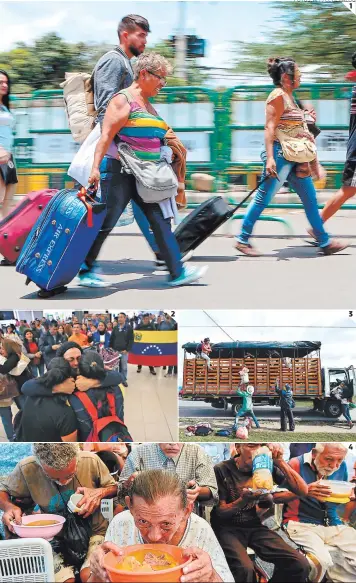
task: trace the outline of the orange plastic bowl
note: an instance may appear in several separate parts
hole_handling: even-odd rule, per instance
[[[104,565],[108,573],[109,578],[112,583],[179,583],[183,573],[183,567],[192,561],[191,557],[187,558],[183,556],[183,549],[177,546],[162,544],[145,544],[141,545],[133,545],[123,548],[124,557],[136,551],[154,550],[169,553],[179,564],[178,566],[163,570],[155,571],[150,573],[142,572],[136,572],[119,570],[116,566],[120,559],[112,552],[107,553],[104,558]]]

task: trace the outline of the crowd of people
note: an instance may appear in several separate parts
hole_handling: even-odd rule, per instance
[[[141,444],[63,444],[33,443],[33,456],[21,459],[8,475],[0,479],[0,505],[6,538],[15,537],[13,523],[21,524],[21,515],[36,512],[53,513],[68,517],[67,501],[74,492],[84,495],[79,504],[78,520],[90,518],[90,536],[81,543],[82,562],[78,567],[68,558],[72,540],[66,536],[66,526],[52,542],[56,579],[60,583],[73,581],[78,574],[81,581],[97,582],[109,580],[103,559],[110,550],[120,561],[124,547],[146,543],[175,545],[184,548],[184,555],[193,557],[181,580],[193,582],[218,581],[243,583],[261,580],[261,575],[271,582],[322,582],[326,576],[328,581],[340,583],[356,581],[356,499],[353,492],[349,502],[336,503],[326,501],[332,491],[325,481],[339,480],[356,482],[356,458],[352,444],[334,443],[292,443],[283,449],[281,444],[244,443],[226,444],[151,443]],[[270,474],[273,488],[267,491],[254,486],[253,458],[268,450],[271,459]],[[108,525],[101,512],[101,500],[112,499],[112,515]]]
[[[121,312],[111,320],[108,316],[84,316],[81,323],[76,315],[64,320],[49,320],[45,317],[29,322],[21,320],[0,329],[0,415],[8,441],[85,441],[93,438],[92,432],[95,427],[93,416],[98,415],[100,419],[113,415],[124,423],[124,391],[128,386],[128,359],[134,340],[134,330],[168,331],[177,329],[177,323],[171,313],[152,314],[143,312],[129,316]],[[177,366],[164,367],[164,377],[172,377],[177,374]],[[127,440],[131,437],[126,427],[122,436]],[[13,402],[19,410],[13,420]],[[150,374],[157,375],[155,367],[149,366]],[[142,368],[139,364],[136,372],[141,374]],[[113,429],[113,435],[121,432]]]

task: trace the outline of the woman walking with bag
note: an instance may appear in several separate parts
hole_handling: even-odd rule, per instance
[[[137,174],[129,174],[124,171],[124,166],[120,159],[124,154],[117,151],[121,146],[125,146],[125,154],[135,161],[135,168],[141,167],[139,161],[146,161],[146,173],[153,177],[159,166],[156,162],[166,159],[168,175],[171,149],[165,146],[164,141],[168,126],[151,105],[149,98],[155,97],[166,83],[166,78],[172,69],[169,63],[164,57],[154,53],[140,55],[135,65],[135,77],[131,86],[115,95],[110,102],[105,115],[101,137],[96,147],[93,166],[89,182],[97,187],[100,180],[103,199],[107,201],[107,214],[102,228],[85,261],[87,268],[80,271],[79,278],[79,285],[94,287],[103,287],[111,284],[102,280],[94,271],[94,264],[104,242],[131,199],[140,207],[149,221],[162,258],[167,266],[171,277],[167,285],[174,286],[185,285],[199,280],[206,271],[206,267],[200,268],[183,266],[178,244],[171,229],[171,220],[177,212],[175,197],[170,194],[164,199],[145,203],[137,191]],[[154,195],[161,194],[158,189],[149,191]],[[173,175],[170,190],[174,189]],[[176,190],[179,181],[175,178]]]
[[[9,212],[18,180],[12,152],[13,152],[14,139],[13,132],[14,134],[15,121],[13,116],[10,111],[10,106],[9,101],[11,84],[9,76],[5,71],[0,69],[0,199],[1,207],[0,219],[5,218]],[[10,265],[12,264],[3,258],[0,265]]]
[[[261,156],[264,165],[263,176],[270,175],[269,179],[261,185],[246,212],[240,234],[237,238],[236,249],[242,253],[251,256],[260,256],[259,252],[248,242],[256,221],[278,191],[286,181],[296,192],[300,198],[321,251],[326,255],[336,253],[345,249],[348,245],[336,240],[331,240],[325,230],[318,209],[315,189],[310,172],[309,164],[315,161],[317,157],[315,142],[312,135],[309,131],[305,119],[305,112],[299,108],[293,96],[293,91],[299,87],[301,75],[297,63],[291,58],[271,58],[268,62],[268,72],[277,88],[272,91],[267,100],[266,105],[265,143],[266,149]]]

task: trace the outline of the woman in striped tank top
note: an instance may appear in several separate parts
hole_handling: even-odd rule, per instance
[[[261,254],[248,243],[254,226],[263,211],[269,204],[274,196],[283,185],[287,181],[300,197],[310,224],[321,251],[327,256],[347,248],[347,244],[331,239],[325,230],[318,210],[316,192],[307,162],[302,164],[288,160],[284,157],[281,143],[289,139],[305,141],[314,144],[314,139],[308,129],[305,119],[305,112],[298,107],[292,92],[300,86],[301,73],[295,61],[291,58],[276,58],[268,61],[268,71],[276,88],[270,94],[266,103],[265,149],[260,156],[264,164],[263,177],[267,174],[271,177],[260,186],[253,201],[249,204],[242,226],[241,233],[237,238],[236,249],[242,253],[251,256],[257,256]]]
[[[166,77],[171,71],[171,65],[165,58],[155,53],[141,54],[134,67],[134,80],[131,86],[112,97],[104,118],[101,137],[96,147],[93,166],[89,182],[96,185],[100,182],[103,198],[108,201],[108,207],[116,206],[109,209],[101,231],[87,257],[86,262],[91,269],[98,255],[107,231],[111,230],[132,198],[148,219],[158,245],[160,254],[165,262],[170,273],[168,285],[173,286],[185,285],[196,281],[204,275],[206,267],[198,268],[182,264],[179,247],[171,228],[171,220],[177,212],[174,197],[159,203],[145,203],[137,193],[135,176],[122,171],[122,166],[119,158],[117,145],[119,141],[127,142],[139,158],[156,162],[163,156],[169,157],[170,149],[163,145],[168,126],[151,105],[149,98],[155,97],[166,83]],[[105,285],[111,285],[104,281]]]

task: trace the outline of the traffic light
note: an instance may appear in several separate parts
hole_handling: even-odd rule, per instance
[[[187,55],[188,57],[197,58],[201,58],[205,56],[205,46],[206,42],[205,39],[200,38],[194,35],[188,35],[187,38]]]
[[[205,56],[206,40],[198,37],[195,35],[186,35],[186,57],[191,58],[200,58]],[[176,40],[176,36],[172,36],[168,39],[168,43],[173,49],[175,52]]]

